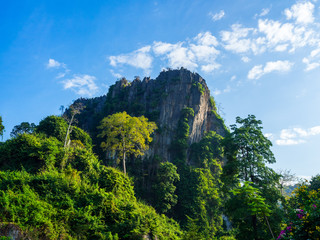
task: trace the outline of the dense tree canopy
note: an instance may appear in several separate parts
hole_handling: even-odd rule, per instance
[[[239,182],[250,182],[252,187],[259,191],[258,195],[270,208],[270,217],[267,219],[256,214],[252,214],[247,215],[238,213],[242,211],[248,211],[247,200],[239,197],[235,192],[229,196],[230,198],[227,202],[226,207],[230,218],[236,227],[240,230],[237,235],[240,239],[244,236],[250,236],[254,239],[266,239],[270,238],[272,232],[280,229],[280,224],[283,213],[283,209],[278,204],[282,197],[279,187],[279,180],[280,176],[266,164],[271,164],[275,162],[275,158],[271,150],[272,143],[262,134],[262,122],[253,115],[249,115],[248,117],[243,119],[239,117],[236,118],[236,124],[231,126],[232,133],[228,134],[225,140],[226,149],[229,149],[228,158],[228,162],[226,163],[225,170],[230,172],[237,176],[237,179],[230,177],[225,178],[231,189],[235,187],[235,179]],[[249,184],[246,190],[250,190]],[[233,208],[237,205],[237,211]]]
[[[232,143],[236,145],[237,152],[236,157],[238,164],[239,176],[241,180],[257,183],[268,180],[270,176],[275,172],[270,168],[265,165],[275,163],[275,158],[270,148],[271,148],[272,144],[270,140],[263,135],[262,131],[261,120],[257,120],[254,115],[248,115],[248,117],[243,119],[239,117],[236,118],[236,123],[238,124],[231,125],[232,132],[230,136]]]
[[[126,175],[126,156],[129,155],[140,156],[144,154],[144,151],[148,149],[148,145],[152,140],[151,135],[157,127],[155,123],[147,121],[149,120],[143,116],[139,117],[132,117],[125,112],[124,112],[111,115],[105,118],[101,122],[101,124],[98,128],[102,130],[98,136],[105,140],[100,144],[102,148],[118,155],[122,159],[123,163],[123,170]]]
[[[57,117],[52,116],[42,121],[40,130],[32,134],[19,134],[0,145],[0,232],[10,224],[23,231],[27,239],[102,239],[107,240],[126,239],[130,240],[147,238],[156,239],[181,239],[182,232],[176,222],[163,215],[158,215],[153,208],[142,203],[135,198],[132,180],[116,169],[102,165],[93,152],[91,147],[79,143],[70,145],[69,154],[64,156],[64,139],[55,137],[63,136],[65,131],[66,123]],[[60,165],[65,160],[63,169]]]
[[[33,123],[26,122],[22,122],[21,124],[14,126],[14,128],[12,130],[10,134],[11,137],[15,137],[19,135],[20,134],[27,133],[31,134],[30,133],[34,132],[34,131],[36,127],[37,126]]]

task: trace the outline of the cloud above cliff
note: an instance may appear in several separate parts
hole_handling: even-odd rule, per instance
[[[61,81],[60,82],[65,90],[71,90],[77,94],[83,96],[92,96],[94,95],[98,92],[99,88],[95,83],[96,79],[94,76],[91,76],[87,74],[73,74],[72,78],[65,79]],[[57,74],[56,78],[58,79],[62,79],[66,77],[71,71],[68,69],[66,64],[58,61],[54,59],[50,58],[47,64],[46,63],[47,69],[54,69],[58,71]]]
[[[191,70],[202,72],[206,74],[214,74],[218,71],[225,71],[222,63],[227,56],[239,56],[242,64],[246,64],[248,69],[246,77],[250,80],[255,79],[260,79],[265,75],[272,72],[284,73],[289,72],[296,61],[305,64],[305,71],[312,71],[320,66],[320,24],[315,19],[315,6],[313,2],[309,1],[299,1],[281,11],[281,16],[276,19],[268,17],[272,12],[272,8],[264,8],[254,16],[254,25],[247,26],[238,22],[222,29],[215,35],[209,31],[201,32],[192,38],[189,38],[176,42],[155,41],[150,44],[131,52],[108,57],[110,66],[114,68],[123,68],[127,65],[135,68],[142,69],[146,72],[152,71],[155,62],[162,67],[167,67],[174,68],[185,67]],[[214,13],[210,12],[209,14],[213,21],[219,20],[226,15],[226,11],[222,10]],[[305,47],[304,56],[299,55],[300,59],[294,58],[296,51]],[[281,53],[283,58],[288,58],[284,60],[277,59],[276,53]],[[268,58],[267,62],[262,60]]]
[[[62,81],[64,89],[70,89],[75,92],[79,95],[92,96],[98,91],[98,88],[96,84],[95,83],[96,78],[93,76],[91,76],[86,74],[80,75],[81,74],[76,74],[71,78],[67,79],[63,81]]]
[[[277,71],[280,72],[286,72],[290,70],[293,65],[293,63],[288,61],[277,61],[273,62],[268,62],[264,65],[266,66],[260,65],[255,66],[249,71],[248,75],[248,79],[258,79],[262,77],[264,75],[273,72]]]
[[[110,65],[113,67],[120,67],[124,65],[128,65],[133,67],[142,69],[148,72],[152,67],[153,58],[160,58],[165,66],[172,68],[184,67],[193,70],[200,69],[205,72],[211,72],[219,68],[221,66],[215,61],[220,52],[217,48],[218,44],[217,38],[209,32],[202,32],[190,40],[174,43],[169,43],[160,41],[156,41],[150,46],[146,46],[130,53],[113,56],[108,57]]]

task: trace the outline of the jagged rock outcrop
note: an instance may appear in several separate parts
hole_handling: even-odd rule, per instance
[[[23,232],[19,226],[13,223],[0,223],[0,236],[3,236],[7,237],[12,240],[32,240],[26,235],[27,234]]]
[[[183,108],[192,108],[194,111],[194,116],[189,121],[190,131],[189,144],[200,141],[207,131],[214,131],[223,136],[225,135],[226,131],[223,121],[216,112],[215,104],[213,98],[210,98],[210,92],[205,81],[199,74],[190,72],[189,70],[182,68],[179,70],[162,71],[156,79],[144,78],[142,81],[138,78],[130,82],[124,78],[117,82],[111,86],[107,95],[98,98],[90,99],[80,99],[75,102],[80,102],[86,106],[85,110],[81,114],[77,116],[80,127],[89,132],[93,138],[95,144],[99,146],[99,139],[96,138],[97,133],[97,127],[102,118],[110,114],[117,112],[126,111],[131,115],[139,116],[144,115],[151,120],[156,122],[159,128],[154,137],[153,143],[146,155],[149,156],[158,155],[164,160],[171,161],[170,146],[175,137],[177,127]]]

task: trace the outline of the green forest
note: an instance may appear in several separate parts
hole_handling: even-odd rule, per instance
[[[196,113],[193,108],[185,107],[181,110],[176,129],[172,132],[174,140],[170,144],[171,161],[167,161],[158,155],[148,155],[148,150],[153,147],[154,136],[166,130],[161,126],[158,112],[152,108],[144,110],[137,101],[128,106],[121,95],[112,98],[108,93],[104,106],[104,115],[97,113],[94,117],[95,126],[88,131],[81,128],[86,119],[86,115],[92,112],[93,106],[84,105],[77,101],[59,116],[45,116],[38,124],[23,122],[12,129],[6,129],[0,116],[0,135],[5,131],[11,131],[11,138],[0,143],[0,239],[13,239],[13,232],[21,239],[129,239],[184,239],[256,240],[287,239],[320,239],[320,175],[314,176],[310,182],[299,182],[294,188],[287,192],[292,176],[288,171],[276,172],[269,166],[277,161],[271,151],[272,143],[262,133],[262,121],[251,115],[236,118],[234,124],[229,127],[224,126],[223,119],[218,115],[213,97],[208,100],[212,108],[212,113],[226,133],[222,135],[214,131],[206,132],[200,141],[190,143],[190,122]],[[192,88],[200,97],[205,95],[205,88],[198,82]],[[149,103],[156,102],[165,97],[164,93],[160,92]],[[124,86],[121,91],[123,95],[127,94]]]

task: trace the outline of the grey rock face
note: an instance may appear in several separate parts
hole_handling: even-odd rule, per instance
[[[132,83],[123,78],[110,88],[108,95],[99,98],[93,99],[82,100],[85,105],[89,104],[96,106],[94,110],[87,107],[92,113],[100,113],[101,118],[114,113],[126,110],[131,115],[145,115],[149,120],[156,121],[159,129],[155,135],[154,140],[152,145],[145,156],[159,155],[163,160],[171,161],[170,146],[175,137],[175,133],[183,108],[192,108],[194,111],[194,117],[189,120],[190,131],[189,144],[200,141],[207,131],[214,131],[223,136],[224,136],[226,131],[223,121],[215,112],[215,108],[210,100],[210,92],[205,81],[199,74],[190,72],[189,70],[181,68],[180,70],[174,70],[164,71],[154,80],[146,77],[142,81],[136,78]],[[90,119],[90,114],[83,112],[86,118],[79,121],[80,126],[90,133],[100,124]],[[103,104],[107,105],[103,108]]]

